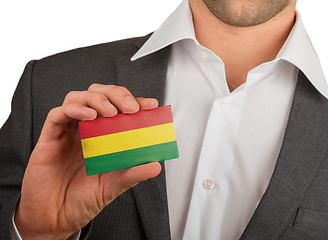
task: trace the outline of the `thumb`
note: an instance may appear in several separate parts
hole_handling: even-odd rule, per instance
[[[119,170],[114,172],[105,173],[109,179],[104,179],[104,190],[103,188],[104,199],[106,199],[107,204],[114,200],[118,196],[130,188],[138,184],[138,183],[157,176],[161,171],[161,166],[158,162],[155,162],[126,169]]]
[[[122,173],[121,177],[122,185],[134,185],[139,182],[144,181],[150,178],[156,177],[161,171],[161,165],[157,162],[152,162],[154,163],[149,163],[147,164],[134,167],[127,169]]]

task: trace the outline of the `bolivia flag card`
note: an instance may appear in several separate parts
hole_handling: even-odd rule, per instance
[[[107,118],[100,118],[90,121],[79,121],[79,127],[81,140],[87,175],[92,175],[131,167],[147,163],[177,158],[179,157],[171,110],[171,106],[164,106],[149,110],[142,110],[132,114],[119,114],[113,117]]]

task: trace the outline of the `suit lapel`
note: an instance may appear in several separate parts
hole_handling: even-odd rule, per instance
[[[164,101],[164,94],[165,90],[166,76],[168,60],[169,52],[170,48],[168,47],[154,53],[133,61],[129,59],[133,56],[122,57],[117,59],[117,71],[118,85],[124,86],[130,90],[135,97],[154,97],[159,101],[159,105],[163,105]],[[144,39],[142,39],[136,43],[137,46],[141,44]]]
[[[328,136],[327,122],[328,116],[327,105],[327,99],[320,95],[307,79],[302,72],[300,72],[293,102],[282,146],[273,175],[268,187],[253,216],[241,238],[243,240],[249,240],[254,239],[261,240],[276,239],[287,225],[293,223],[300,202],[304,193],[314,177],[315,176],[320,163],[323,159],[324,153],[327,149],[326,141]]]
[[[117,59],[117,73],[118,85],[125,86],[136,97],[150,97],[155,98],[159,101],[159,105],[163,105],[164,101],[164,97],[166,78],[167,65],[169,52],[169,48],[166,48],[155,53],[136,60],[132,62],[129,57],[124,57]],[[162,171],[160,175],[155,178],[151,179],[139,184],[132,189],[140,216],[148,240],[149,239],[170,239],[170,233],[166,189],[164,164],[162,161]],[[135,45],[139,46],[143,43],[145,39],[140,39],[142,40]]]
[[[157,177],[146,181],[140,184],[133,188],[133,191],[138,209],[143,225],[147,238],[154,240],[161,239],[165,240],[170,239],[170,231],[168,209],[165,174],[164,162],[161,162],[162,170],[161,174]]]

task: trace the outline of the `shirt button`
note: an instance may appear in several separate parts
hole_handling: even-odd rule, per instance
[[[206,61],[208,58],[208,54],[206,52],[202,51],[200,51],[198,55],[198,56],[201,60]]]
[[[208,190],[210,190],[214,188],[215,184],[213,180],[209,179],[205,180],[203,183],[203,187]]]
[[[221,109],[226,110],[230,108],[230,102],[229,101],[225,99],[226,100],[222,100],[221,99],[220,104]]]

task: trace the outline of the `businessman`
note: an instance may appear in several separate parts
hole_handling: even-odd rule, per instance
[[[296,0],[267,1],[263,0],[185,0],[157,31],[147,36],[74,50],[31,62],[27,65],[14,96],[12,113],[0,133],[1,234],[3,238],[18,237],[25,239],[172,239],[328,239],[328,90],[318,58],[308,38],[299,15],[295,10]],[[180,158],[162,163],[153,163],[128,169],[87,177],[85,170],[77,126],[77,120],[92,120],[98,116],[111,117],[120,112],[130,114],[142,109],[151,109],[164,104],[172,104]]]

